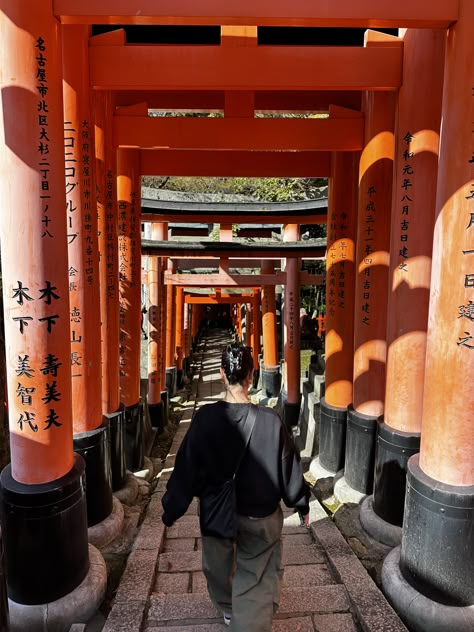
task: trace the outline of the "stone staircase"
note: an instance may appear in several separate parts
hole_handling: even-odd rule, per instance
[[[219,358],[223,340],[202,341],[193,359],[196,367],[189,400],[183,408],[182,418],[137,535],[110,612],[102,632],[218,632],[230,629],[223,624],[222,614],[212,603],[208,595],[201,564],[201,535],[199,530],[197,501],[193,501],[186,514],[171,529],[163,526],[161,500],[173,468],[176,453],[188,428],[196,407],[220,398],[222,393],[219,369]],[[283,548],[284,578],[279,610],[274,619],[271,632],[408,632],[374,583],[336,526],[316,499],[310,502],[310,528],[300,527],[298,515],[284,506]]]
[[[351,611],[351,602],[344,585],[336,580],[330,569],[326,553],[311,531],[296,524],[297,518],[292,511],[284,508],[285,524],[283,531],[283,561],[285,567],[280,609],[274,620],[273,631],[328,632],[355,632],[360,629],[355,622]],[[195,503],[177,525],[165,530],[160,553],[157,562],[157,570],[149,600],[149,607],[143,629],[147,632],[218,632],[228,629],[222,622],[222,613],[216,609],[209,598],[201,565],[201,541]]]

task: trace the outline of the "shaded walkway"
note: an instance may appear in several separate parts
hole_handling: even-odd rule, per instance
[[[161,499],[173,466],[176,452],[188,428],[195,408],[224,397],[219,371],[221,347],[228,341],[227,332],[211,330],[212,339],[203,339],[195,355],[196,370],[190,395],[155,492],[152,497],[124,573],[111,611],[103,632],[217,632],[230,629],[223,625],[221,612],[214,607],[208,595],[201,565],[201,544],[196,499],[187,512],[172,528],[165,528],[161,521]],[[311,530],[299,526],[298,516],[283,506],[285,517],[283,535],[285,573],[280,608],[273,625],[273,632],[355,632],[363,630],[377,632],[402,632],[406,629],[392,610],[334,524],[316,500],[311,500]]]

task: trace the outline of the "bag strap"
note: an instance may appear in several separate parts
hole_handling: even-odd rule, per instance
[[[234,480],[236,475],[246,451],[252,434],[259,409],[255,404],[251,403],[249,409],[246,419],[244,423],[246,426],[248,422],[250,429],[246,437],[245,444],[243,451],[239,458],[239,459],[233,476]]]

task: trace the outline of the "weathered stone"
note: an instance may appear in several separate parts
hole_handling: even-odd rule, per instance
[[[145,632],[223,632],[230,629],[222,623],[214,623],[216,624],[184,625],[179,625],[179,627],[173,626],[156,627],[150,628],[146,628]]]
[[[172,621],[187,621],[209,619],[216,619],[221,620],[222,614],[212,603],[208,595],[191,593],[186,595],[186,599],[181,595],[161,595],[153,594],[149,599],[150,606],[148,614],[148,626],[155,626]]]
[[[142,628],[142,623],[144,616],[146,604],[145,600],[137,602],[131,600],[126,603],[115,603],[107,619],[102,632],[140,632]]]
[[[191,591],[194,593],[203,593],[207,594],[208,591],[207,586],[207,581],[202,570],[197,572],[193,572],[192,575]]]
[[[175,553],[164,553],[160,554],[159,559],[158,568],[160,572],[200,571],[202,567],[202,562],[201,553],[196,551],[191,552]]]
[[[201,533],[199,525],[199,521],[198,517],[190,517],[188,518],[194,518],[194,520],[189,519],[185,521],[180,521],[176,523],[171,527],[167,529],[166,533],[166,537],[170,539],[173,538],[184,538],[201,537]]]
[[[310,533],[306,532],[307,533],[295,534],[287,534],[283,536],[283,543],[284,547],[300,545],[310,545],[314,543]]]
[[[177,538],[175,539],[166,539],[164,543],[163,553],[184,552],[195,551],[196,538]]]
[[[115,598],[116,603],[132,601],[138,601],[145,600],[151,592],[154,578],[158,551],[152,550],[134,549],[130,555]]]
[[[287,566],[284,570],[283,585],[288,587],[307,586],[318,586],[336,584],[325,564],[316,564],[318,565]]]
[[[93,526],[88,528],[88,537],[89,543],[100,549],[104,549],[114,541],[120,537],[124,524],[124,509],[122,503],[115,497],[113,497],[112,511],[104,520]]]
[[[283,536],[284,535],[295,534],[305,534],[309,531],[306,527],[302,526],[300,526],[299,521],[299,519],[295,519],[295,524],[286,524],[284,523],[282,531]]]
[[[358,632],[351,614],[347,613],[348,614],[338,614],[316,615],[313,616],[314,624],[317,632]]]
[[[278,619],[274,619],[272,626],[272,632],[314,632],[314,628],[310,617],[291,617],[293,618]]]
[[[143,523],[140,529],[137,537],[134,543],[134,549],[146,549],[160,551],[164,537],[165,527],[163,523],[159,524],[149,524]]]
[[[294,613],[318,613],[343,612],[349,610],[350,604],[346,591],[343,586],[338,585],[330,586],[283,588],[281,594],[279,614]]]
[[[153,592],[167,594],[184,594],[189,592],[190,580],[190,573],[158,573],[157,575]]]
[[[326,561],[323,550],[315,545],[295,545],[297,546],[283,547],[283,562],[284,566],[295,565],[302,565],[320,563]]]

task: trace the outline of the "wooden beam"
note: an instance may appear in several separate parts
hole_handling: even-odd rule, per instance
[[[243,119],[170,117],[164,118],[133,116],[114,116],[114,144],[118,147],[128,147],[178,149],[288,151],[356,151],[363,148],[364,121],[361,115],[357,118],[293,119],[264,118],[258,119]]]
[[[215,295],[203,296],[185,295],[185,303],[192,304],[209,304],[213,305],[220,304],[240,304],[249,303],[252,299],[252,295],[234,295],[232,296],[226,295],[219,297]]]
[[[260,228],[254,227],[256,228],[238,228],[238,236],[248,238],[272,238],[273,228]]]
[[[164,111],[218,112],[224,110],[225,98],[225,91],[197,90],[188,91],[182,90],[156,91],[152,90],[120,90],[114,92],[115,105],[120,106],[131,105],[135,103],[146,102],[149,108]],[[308,113],[322,111],[328,111],[330,105],[333,104],[358,110],[361,106],[360,93],[355,91],[302,91],[290,92],[283,90],[279,91],[255,91],[255,112],[269,112],[278,113],[287,111]]]
[[[169,257],[175,263],[175,270],[188,271],[207,269],[214,270],[220,268],[220,258],[216,257],[190,257],[186,258],[178,257]],[[237,259],[229,258],[229,269],[246,269],[250,268],[261,269],[261,262],[257,260]],[[281,258],[274,258],[275,269],[279,269],[281,265]]]
[[[240,224],[238,223],[259,224],[263,223],[275,225],[293,223],[309,225],[320,224],[327,224],[327,212],[319,213],[315,210],[312,215],[282,213],[277,216],[272,216],[263,214],[259,216],[252,216],[228,212],[224,214],[219,214],[200,216],[197,212],[181,213],[178,217],[169,212],[155,212],[157,213],[145,212],[144,213],[142,208],[141,222],[172,222],[193,223],[205,221],[207,223],[219,223],[225,219],[225,223]]]
[[[90,46],[90,81],[93,88],[113,90],[261,90],[395,90],[401,86],[403,47],[394,45],[379,47],[295,46],[261,46],[253,48],[237,48],[217,46],[118,45]]]
[[[320,286],[326,284],[326,277],[323,275],[319,275],[313,274],[305,270],[300,272],[300,285]]]
[[[213,151],[158,149],[145,149],[140,151],[141,159],[141,175],[241,177],[330,177],[330,153],[322,151],[292,151],[288,152],[252,151]]]
[[[184,227],[178,226],[180,227],[174,227],[172,228],[168,227],[170,236],[178,236],[197,237],[201,236],[202,237],[207,237],[209,234],[209,228],[198,228],[188,227],[182,226]]]
[[[408,27],[413,28],[446,28],[458,18],[458,0],[398,0],[394,2],[381,2],[377,0],[339,0],[331,2],[309,2],[305,0],[290,0],[286,2],[271,0],[225,0],[208,0],[200,2],[193,0],[91,0],[53,0],[54,13],[64,23],[111,24],[243,25],[259,25],[341,27],[384,28]]]
[[[198,241],[188,242],[160,241],[142,240],[142,255],[146,256],[175,257],[187,257],[199,255],[208,256],[218,256],[222,258],[239,257],[261,259],[270,257],[294,257],[308,259],[315,259],[324,258],[326,251],[326,239],[316,239],[311,242],[294,242],[259,244],[260,243],[246,244],[238,242],[206,242]]]
[[[274,274],[266,274],[246,275],[242,274],[232,275],[224,273],[192,274],[174,274],[165,272],[164,277],[165,284],[189,287],[254,287],[264,285],[282,285],[286,283],[286,272],[281,272]]]
[[[219,273],[217,274],[210,273],[206,274],[176,274],[165,272],[164,277],[164,284],[188,287],[260,287],[264,285],[270,286],[277,285],[284,285],[286,282],[286,273],[283,271],[273,274],[266,274],[246,275],[242,274],[232,275]],[[319,286],[325,284],[325,276],[312,274],[307,271],[300,271],[300,283],[303,285]]]

